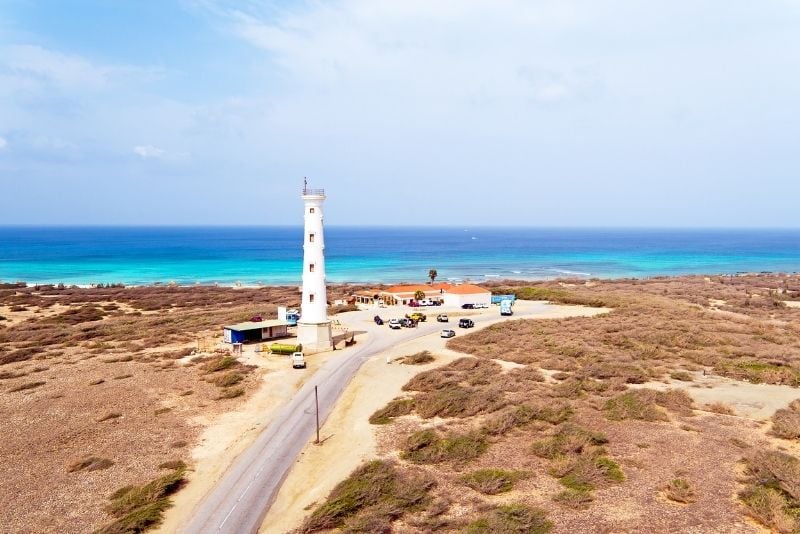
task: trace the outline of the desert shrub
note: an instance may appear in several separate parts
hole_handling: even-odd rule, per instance
[[[586,509],[594,499],[590,491],[586,490],[574,489],[568,488],[553,496],[554,501],[566,507],[574,509]]]
[[[97,422],[101,422],[109,420],[118,418],[122,416],[122,414],[118,412],[110,412],[98,419]]]
[[[715,371],[721,375],[740,380],[745,380],[754,383],[781,384],[796,386],[800,385],[800,370],[786,364],[753,360],[742,360],[740,361],[721,361],[715,367]]]
[[[67,469],[68,472],[87,471],[92,471],[105,469],[111,467],[115,463],[111,460],[94,456],[90,456],[69,465]]]
[[[693,381],[693,377],[690,372],[684,371],[675,371],[670,374],[671,378],[675,380],[684,381],[688,382]]]
[[[22,377],[27,375],[29,373],[22,373],[11,371],[3,371],[5,372],[0,372],[0,380],[4,380],[17,378]]]
[[[41,349],[34,347],[29,347],[27,348],[23,348],[6,353],[0,355],[0,365],[30,360],[42,351]]]
[[[420,393],[414,400],[414,410],[422,417],[426,419],[434,417],[468,417],[484,413],[491,413],[503,407],[506,403],[501,392],[493,389],[483,388],[469,388],[457,385],[450,385],[444,388],[433,391]]]
[[[434,357],[429,351],[425,350],[414,354],[405,356],[401,359],[401,363],[409,365],[420,365],[434,361]]]
[[[518,298],[524,300],[544,300],[556,303],[564,304],[583,305],[595,307],[605,307],[611,305],[611,301],[592,295],[582,295],[560,289],[544,287],[522,287],[518,288],[500,288],[498,294],[514,294]]]
[[[780,532],[796,532],[800,525],[796,517],[800,502],[800,460],[788,454],[775,451],[760,451],[746,459],[745,488],[739,495],[751,515],[763,524]]]
[[[224,370],[230,368],[238,363],[236,359],[228,354],[223,356],[216,357],[203,364],[202,369],[207,373],[212,373]]]
[[[32,381],[34,382],[29,382],[17,385],[9,389],[8,392],[17,392],[31,389],[39,387],[47,383],[43,381]]]
[[[220,375],[216,375],[207,379],[207,381],[219,387],[227,387],[235,385],[242,381],[245,377],[243,375],[235,371],[231,371]]]
[[[491,435],[501,435],[516,427],[521,427],[533,421],[543,421],[554,424],[562,423],[572,417],[573,409],[569,404],[556,402],[548,404],[523,404],[512,409],[501,412],[487,419],[482,427],[485,432]]]
[[[545,458],[552,459],[569,454],[580,454],[591,448],[604,444],[608,442],[607,438],[601,433],[594,432],[572,424],[566,424],[559,429],[552,437],[537,441],[532,444],[532,452],[536,455]]]
[[[695,501],[696,499],[695,492],[686,479],[682,478],[674,478],[664,486],[664,495],[670,500],[681,503],[687,504]]]
[[[480,456],[488,447],[485,437],[477,433],[459,434],[450,434],[442,436],[433,430],[423,430],[411,434],[407,439],[401,457],[414,463],[423,464],[438,463],[446,461],[465,462]]]
[[[118,519],[96,531],[101,534],[119,534],[137,532],[141,532],[160,523],[162,519],[164,511],[172,505],[169,497],[181,488],[185,481],[185,469],[178,469],[170,473],[160,477],[142,486],[127,486],[119,489],[110,496],[110,504],[106,507],[106,511]]]
[[[776,436],[787,439],[800,439],[800,400],[793,400],[787,408],[780,409],[775,412],[772,417],[772,426],[771,433]]]
[[[729,405],[722,402],[714,402],[705,405],[704,408],[708,411],[719,414],[730,415],[735,415],[734,409]]]
[[[462,476],[460,480],[469,487],[483,494],[492,495],[510,491],[522,475],[522,473],[515,471],[510,471],[499,469],[481,469]]]
[[[244,389],[240,388],[233,388],[227,387],[223,388],[219,395],[214,400],[219,400],[230,399],[238,397],[244,395]]]
[[[376,523],[385,524],[388,519],[397,518],[408,510],[412,510],[424,503],[434,482],[424,475],[401,473],[393,463],[381,460],[374,460],[363,465],[351,473],[349,477],[336,486],[323,504],[316,508],[304,522],[298,531],[307,533],[336,528],[352,521],[352,525],[357,532],[370,525],[374,528]]]
[[[124,355],[122,356],[114,357],[101,360],[104,363],[111,363],[128,362],[133,360],[133,357],[130,355]]]
[[[158,467],[162,469],[172,469],[170,470],[186,469],[187,466],[185,462],[181,460],[172,460],[161,463]]]
[[[414,399],[410,398],[398,398],[392,400],[384,407],[376,411],[370,416],[369,421],[372,424],[380,425],[389,423],[396,417],[409,414],[414,410]]]
[[[608,400],[605,405],[605,410],[607,418],[611,420],[618,421],[629,419],[634,419],[648,421],[664,421],[668,420],[667,414],[657,406],[655,400],[656,392],[652,390],[642,389],[637,389],[626,392]]]
[[[750,486],[739,494],[740,498],[747,508],[750,515],[756,520],[780,533],[793,533],[797,531],[798,523],[794,513],[794,507],[783,493],[777,489],[764,486]]]
[[[624,475],[618,464],[609,458],[604,456],[581,455],[571,460],[569,467],[559,479],[560,483],[569,489],[580,491],[588,491],[612,483],[618,483],[624,481]]]
[[[468,525],[464,531],[468,534],[489,534],[500,533],[509,534],[513,533],[544,534],[552,529],[552,522],[546,519],[546,511],[521,504],[510,504],[496,507]]]
[[[684,389],[671,389],[664,391],[660,391],[655,394],[655,403],[664,408],[674,413],[685,416],[689,416],[693,414],[693,402],[691,397]]]

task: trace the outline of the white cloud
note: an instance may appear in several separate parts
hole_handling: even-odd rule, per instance
[[[149,145],[142,145],[133,147],[133,152],[144,159],[148,159],[152,158],[159,159],[163,158],[166,154],[165,150]]]
[[[7,148],[8,144],[6,140],[2,137],[0,137],[0,150],[3,150]]]
[[[16,44],[0,49],[0,67],[5,67],[12,75],[8,76],[16,85],[34,87],[38,84],[45,83],[66,89],[101,90],[107,89],[117,83],[133,80],[148,82],[163,76],[163,69],[128,65],[110,65],[98,64],[78,55],[59,52],[35,45],[25,44]]]
[[[133,148],[134,153],[143,159],[150,159],[174,162],[186,161],[190,155],[188,152],[172,152],[150,145],[138,145]]]

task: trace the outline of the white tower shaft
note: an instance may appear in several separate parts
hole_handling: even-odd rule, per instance
[[[325,274],[323,221],[323,203],[325,199],[324,192],[305,190],[303,197],[305,210],[304,221],[304,260],[302,280],[303,284],[303,289],[301,309],[301,322],[310,323],[318,324],[327,322],[327,300]]]
[[[325,276],[323,210],[323,204],[326,197],[324,190],[313,190],[304,186],[302,197],[304,204],[304,233],[301,316],[298,322],[298,341],[302,344],[304,352],[315,352],[331,350],[333,346],[331,322],[327,318],[327,296]]]

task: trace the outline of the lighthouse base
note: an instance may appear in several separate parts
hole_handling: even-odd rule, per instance
[[[304,353],[309,354],[333,350],[333,344],[331,322],[319,323],[306,323],[298,322],[297,329],[298,343],[302,344],[302,349]]]

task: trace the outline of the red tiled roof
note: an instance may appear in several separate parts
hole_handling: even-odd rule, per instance
[[[460,285],[453,286],[448,289],[445,289],[446,293],[466,295],[469,294],[481,294],[490,293],[490,291],[482,287],[476,285],[470,284],[462,284]]]

